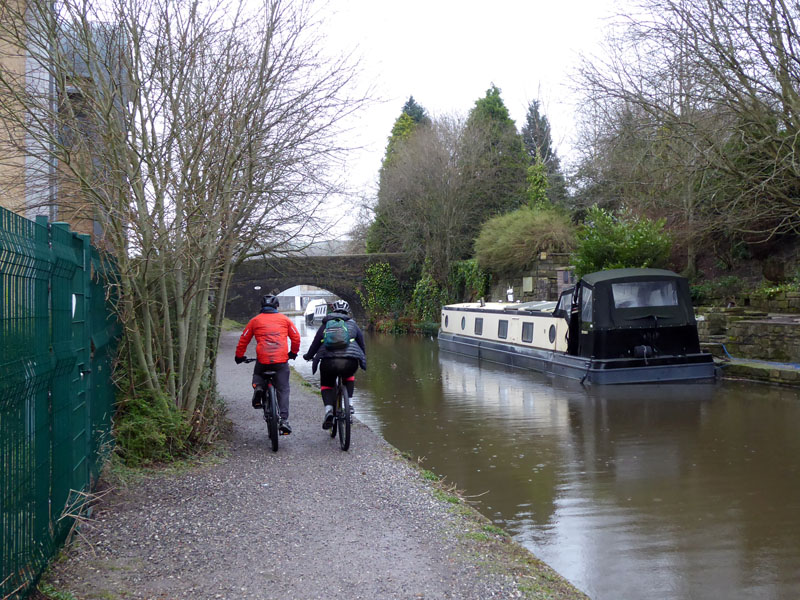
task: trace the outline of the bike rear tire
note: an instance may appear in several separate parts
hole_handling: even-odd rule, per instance
[[[337,394],[336,417],[336,426],[338,429],[340,446],[343,451],[347,451],[350,445],[351,429],[351,424],[350,401],[346,387],[344,383],[340,383]]]
[[[279,430],[278,424],[279,418],[279,412],[276,394],[274,387],[269,384],[267,391],[267,396],[264,400],[264,408],[265,418],[267,425],[268,434],[271,444],[271,448],[274,453],[278,450],[279,442],[278,444]]]

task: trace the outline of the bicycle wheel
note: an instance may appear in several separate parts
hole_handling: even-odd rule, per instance
[[[268,434],[271,442],[271,447],[273,452],[278,451],[278,439],[279,433],[278,429],[279,413],[276,394],[274,387],[268,384],[267,396],[264,400],[264,414],[267,425]]]
[[[346,387],[344,383],[340,381],[337,396],[336,417],[340,446],[343,451],[347,451],[350,445],[351,425],[350,402]]]
[[[335,438],[337,430],[337,424],[338,420],[337,416],[338,404],[338,391],[337,392],[337,398],[333,407],[333,411],[334,419],[332,425],[330,429],[330,437]],[[338,377],[337,382],[338,384]]]

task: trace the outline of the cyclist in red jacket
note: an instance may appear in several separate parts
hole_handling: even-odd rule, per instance
[[[290,388],[289,381],[290,372],[288,364],[289,359],[295,359],[300,348],[300,335],[294,323],[286,316],[278,312],[279,302],[277,297],[272,295],[264,295],[261,301],[261,313],[250,320],[241,335],[235,354],[235,362],[239,364],[245,360],[245,353],[251,338],[255,335],[257,360],[253,373],[252,383],[254,390],[252,402],[253,408],[262,408],[266,382],[262,374],[266,371],[274,371],[273,382],[276,392],[280,415],[279,427],[282,433],[289,434],[292,430],[288,421]],[[287,350],[287,336],[291,343],[291,350]]]

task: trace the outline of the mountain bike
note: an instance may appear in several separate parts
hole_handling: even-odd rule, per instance
[[[276,392],[272,382],[272,378],[276,373],[273,371],[265,371],[260,374],[264,377],[266,384],[265,394],[262,398],[263,417],[267,425],[267,430],[269,438],[271,442],[271,448],[274,453],[278,450],[278,437],[283,434],[279,430],[279,424],[280,416]],[[245,357],[244,363],[250,363],[256,361],[256,358],[249,358]]]
[[[334,421],[330,434],[332,438],[339,434],[339,443],[342,450],[347,451],[350,445],[351,429],[351,425],[352,421],[350,399],[344,380],[341,376],[337,376],[336,382],[337,388],[336,401],[334,407]]]

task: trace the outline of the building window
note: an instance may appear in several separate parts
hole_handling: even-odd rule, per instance
[[[527,322],[523,323],[522,334],[522,341],[526,343],[532,343],[533,339],[533,323]]]
[[[498,337],[501,339],[506,339],[508,334],[508,320],[500,320],[498,326]]]
[[[483,323],[483,318],[477,318],[475,319],[474,330],[474,334],[477,335],[482,335]]]

